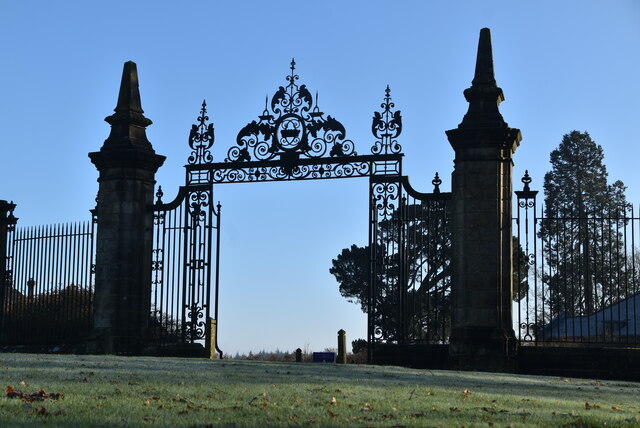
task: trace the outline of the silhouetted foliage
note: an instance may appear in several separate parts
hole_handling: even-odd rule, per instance
[[[353,341],[352,342],[352,352],[355,354],[359,353],[359,352],[367,349],[367,340],[363,339],[357,339]]]

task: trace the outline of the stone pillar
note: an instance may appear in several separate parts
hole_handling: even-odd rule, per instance
[[[5,200],[0,200],[0,286],[4,287],[7,273],[8,239],[9,232],[16,223],[18,219],[13,216],[13,211],[16,205],[12,202],[8,202]]]
[[[5,298],[7,295],[7,290],[11,285],[11,279],[8,274],[7,268],[8,260],[8,241],[9,233],[17,222],[17,218],[14,217],[13,212],[16,205],[12,202],[8,202],[5,200],[0,200],[0,343],[2,339],[4,323],[4,306]]]
[[[153,220],[150,208],[153,202],[156,170],[163,164],[165,157],[156,154],[146,136],[146,127],[153,122],[144,116],[141,106],[136,63],[125,62],[117,105],[114,114],[105,119],[111,126],[111,132],[99,152],[89,153],[89,157],[99,171],[99,187],[96,211],[97,219],[97,242],[96,246],[94,352],[136,354],[141,352],[148,333],[150,306]]]
[[[459,368],[480,370],[509,371],[515,362],[516,341],[512,323],[512,188],[512,156],[521,139],[520,130],[508,127],[497,107],[504,97],[494,78],[490,30],[484,27],[480,33],[475,75],[471,87],[463,92],[470,108],[458,128],[445,132],[455,152],[455,167],[452,177],[452,243],[453,247],[452,306],[452,327],[449,350],[452,361]]]

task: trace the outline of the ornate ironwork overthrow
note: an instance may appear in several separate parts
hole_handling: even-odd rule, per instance
[[[402,149],[401,145],[397,142],[396,138],[401,134],[402,128],[401,110],[392,110],[395,106],[391,99],[389,86],[387,85],[385,92],[385,97],[381,106],[384,110],[381,112],[375,111],[372,123],[372,133],[377,139],[371,149],[372,154],[397,154],[401,153]]]
[[[200,115],[197,119],[199,125],[193,124],[189,136],[189,145],[192,151],[188,159],[188,164],[195,165],[209,164],[213,162],[213,156],[210,150],[214,142],[214,128],[213,123],[207,123],[208,119],[206,107],[206,100],[203,100]]]
[[[288,83],[285,87],[280,86],[271,99],[270,105],[267,97],[264,110],[258,121],[253,121],[240,130],[236,139],[237,145],[229,149],[225,162],[264,161],[278,157],[288,163],[295,163],[300,157],[315,158],[323,157],[328,153],[330,157],[339,157],[357,155],[352,141],[345,139],[346,133],[344,126],[329,114],[325,119],[317,104],[318,97],[316,92],[315,102],[305,84],[297,85],[299,77],[295,72],[295,61],[291,60],[291,74],[285,77]]]

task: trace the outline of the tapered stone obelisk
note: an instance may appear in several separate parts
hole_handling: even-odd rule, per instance
[[[508,127],[497,107],[504,99],[502,89],[497,86],[494,76],[491,38],[489,28],[483,28],[480,33],[475,74],[471,87],[463,92],[469,104],[468,111],[457,128],[445,132],[455,152],[455,167],[452,177],[452,240],[453,244],[452,309],[452,327],[449,350],[451,359],[459,368],[502,371],[514,368],[516,344],[512,321],[512,185],[512,157],[521,139],[520,130]]]
[[[135,354],[142,352],[147,335],[150,307],[153,214],[149,207],[153,204],[155,174],[166,158],[156,154],[146,135],[146,127],[152,123],[144,114],[141,106],[136,63],[125,62],[117,105],[114,114],[105,119],[111,126],[111,132],[99,152],[89,153],[89,157],[99,171],[99,190],[96,210],[97,218],[96,268],[95,275],[95,321],[93,350],[97,352]]]

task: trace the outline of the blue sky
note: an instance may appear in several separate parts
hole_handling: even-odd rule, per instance
[[[430,191],[432,175],[438,170],[448,191],[454,155],[443,131],[456,127],[467,109],[462,92],[472,80],[479,29],[491,27],[496,77],[507,98],[500,108],[507,123],[522,130],[523,140],[514,157],[516,178],[528,168],[538,189],[548,167],[549,152],[557,146],[563,134],[575,129],[588,132],[604,149],[610,178],[624,181],[630,202],[640,203],[638,122],[640,118],[640,2],[636,1],[414,1],[199,1],[181,2],[112,0],[108,2],[0,1],[0,199],[15,200],[21,226],[86,220],[97,190],[97,173],[86,154],[99,149],[110,130],[103,120],[115,107],[123,62],[133,59],[138,65],[143,109],[154,122],[146,131],[157,152],[168,158],[156,177],[170,200],[184,178],[188,132],[205,97],[216,129],[215,158],[223,160],[238,131],[262,112],[265,94],[271,96],[284,81],[292,56],[296,59],[300,82],[319,92],[319,107],[342,122],[359,153],[368,153],[374,138],[370,134],[372,112],[380,106],[387,83],[403,116],[404,170],[417,190]],[[351,243],[366,244],[367,192],[366,178],[335,181],[223,185],[214,190],[223,207],[220,344],[228,352],[309,346],[313,351],[335,346],[337,329],[345,328],[349,340],[366,336],[366,319],[357,306],[343,300],[329,271],[331,259]]]

